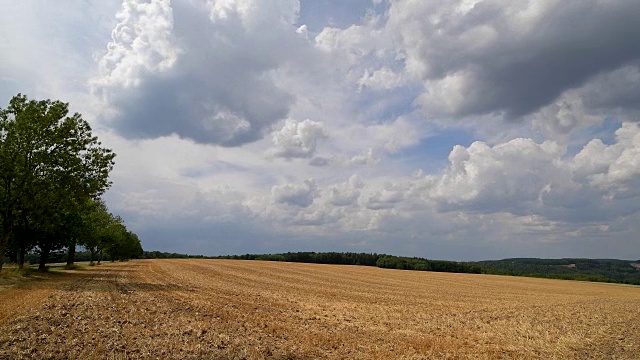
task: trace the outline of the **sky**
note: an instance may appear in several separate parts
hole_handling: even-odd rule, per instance
[[[112,186],[103,196],[111,212],[122,217],[127,227],[139,236],[146,250],[212,255],[306,251],[372,252],[453,260],[473,260],[528,257],[640,258],[640,3],[636,0],[553,0],[539,1],[475,0],[350,0],[146,0],[65,0],[0,1],[0,108],[19,92],[33,99],[59,99],[89,122],[102,143],[117,154],[111,176]]]

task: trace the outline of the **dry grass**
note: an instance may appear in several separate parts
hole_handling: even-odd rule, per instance
[[[44,281],[37,281],[0,290],[0,358],[88,358],[308,359],[319,358],[348,359],[568,359],[603,358],[636,359],[640,353],[640,287],[527,278],[401,271],[365,267],[222,260],[148,260],[102,265]]]

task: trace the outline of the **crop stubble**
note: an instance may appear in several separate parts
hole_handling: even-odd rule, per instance
[[[319,358],[352,359],[493,358],[611,358],[634,359],[640,352],[640,287],[497,276],[402,271],[366,267],[223,260],[145,260],[100,265],[51,281],[43,281],[0,290],[0,358],[175,358],[254,359],[271,358],[294,359]]]

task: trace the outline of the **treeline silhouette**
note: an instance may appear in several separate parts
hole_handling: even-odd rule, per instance
[[[481,267],[475,264],[451,261],[437,260],[431,260],[415,257],[402,257],[384,254],[368,253],[312,252],[288,252],[290,253],[256,255],[252,254],[224,256],[218,258],[242,260],[255,260],[274,261],[307,263],[330,264],[352,265],[375,266],[382,268],[408,270],[463,273],[473,273],[478,274],[482,271]]]
[[[67,262],[68,258],[68,252],[65,250],[60,250],[49,253],[48,261],[50,263],[60,263]],[[116,254],[106,252],[101,260],[108,261],[137,259],[144,258],[139,254],[134,254],[126,258],[121,258]],[[92,259],[91,252],[82,250],[75,252],[74,261],[77,262],[88,262],[97,258],[93,257]],[[37,251],[25,254],[25,263],[30,264],[38,264],[40,257],[40,253]],[[10,262],[7,257],[7,262]]]
[[[497,260],[474,262],[482,267],[484,273],[503,275],[522,276],[572,280],[622,283],[640,285],[640,260],[635,261],[612,259],[594,259],[574,258],[552,259],[524,258],[512,258],[510,259]]]
[[[202,255],[190,255],[177,253],[173,253],[156,251],[143,251],[142,256],[141,254],[141,259],[158,259],[179,258],[183,258],[206,259],[211,259],[216,258]]]

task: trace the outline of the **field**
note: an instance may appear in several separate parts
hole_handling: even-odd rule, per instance
[[[225,260],[145,260],[120,263],[108,263],[33,280],[0,279],[0,359],[63,358],[89,359],[93,358],[256,359],[501,359],[580,359],[595,358],[637,359],[640,352],[640,287],[541,279],[480,275],[402,271],[368,267]]]

